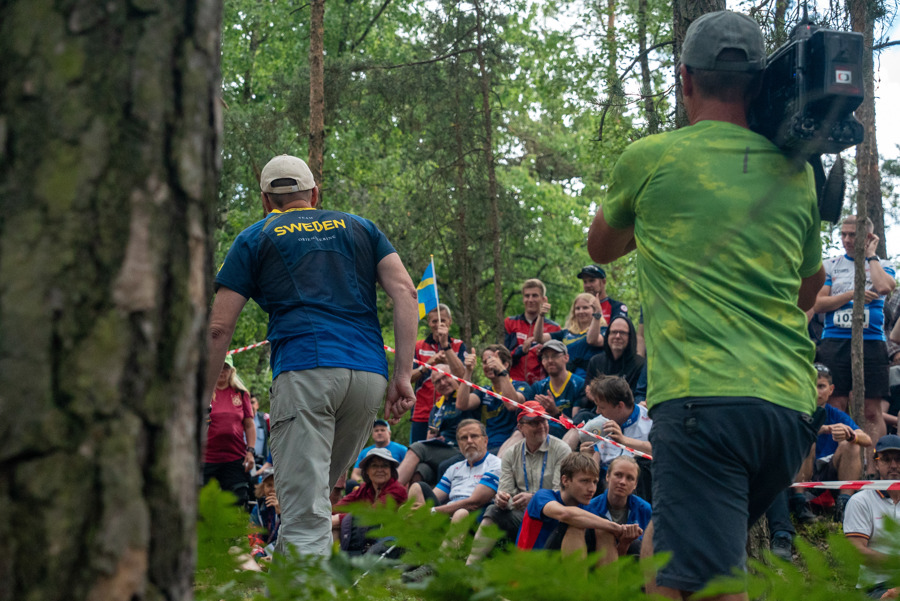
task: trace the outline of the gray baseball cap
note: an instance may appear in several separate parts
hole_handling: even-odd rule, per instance
[[[743,14],[730,11],[718,11],[703,15],[691,23],[686,33],[682,48],[681,63],[689,67],[702,70],[744,72],[755,72],[763,70],[766,64],[765,44],[758,24],[751,18]],[[746,60],[740,61],[726,61],[718,60],[720,53],[728,48],[745,52]]]

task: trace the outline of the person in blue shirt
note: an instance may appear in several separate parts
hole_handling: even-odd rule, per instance
[[[872,447],[872,440],[855,422],[850,416],[829,404],[829,400],[835,388],[830,368],[822,364],[816,364],[817,376],[817,405],[824,408],[826,413],[824,424],[820,427],[815,444],[809,455],[803,463],[795,478],[799,482],[845,480],[858,480],[862,474],[862,464],[859,447],[868,448]],[[795,488],[790,501],[790,509],[797,517],[809,515],[809,509],[803,489]],[[834,521],[840,523],[843,518],[843,511],[851,496],[842,492],[835,501],[835,514]]]
[[[584,405],[586,401],[584,380],[568,371],[566,365],[568,361],[568,354],[565,346],[561,341],[551,340],[544,344],[540,352],[541,364],[549,376],[545,379],[535,383],[532,387],[535,400],[541,403],[548,415],[555,417],[563,415],[571,419],[573,415],[573,409]],[[567,428],[555,422],[550,423],[550,434],[559,438],[564,437]]]
[[[273,379],[271,388],[270,447],[274,459],[275,483],[282,511],[278,550],[286,553],[288,544],[305,554],[330,555],[332,544],[331,517],[323,508],[330,504],[329,493],[348,469],[366,441],[369,428],[384,399],[384,416],[398,418],[412,407],[415,397],[410,383],[418,314],[416,289],[392,245],[372,221],[347,213],[318,209],[319,192],[309,167],[298,157],[283,155],[271,159],[259,176],[265,217],[238,234],[215,280],[216,294],[209,318],[206,390],[212,391],[241,311],[252,297],[269,316],[267,338],[271,344]],[[393,378],[390,382],[378,315],[375,283],[380,283],[392,301],[396,356]]]
[[[620,525],[637,524],[642,531],[646,529],[652,517],[652,509],[648,502],[634,494],[640,474],[640,468],[636,460],[628,455],[621,455],[611,462],[606,473],[606,490],[589,502],[587,510]],[[630,540],[624,537],[617,541],[617,550],[619,557],[626,554],[640,556],[642,536]]]
[[[359,482],[362,477],[361,463],[371,448],[386,448],[397,461],[398,465],[403,459],[408,449],[406,446],[391,440],[391,429],[389,423],[383,419],[375,419],[373,425],[371,438],[374,444],[366,447],[362,450],[358,456],[351,475],[351,479]]]

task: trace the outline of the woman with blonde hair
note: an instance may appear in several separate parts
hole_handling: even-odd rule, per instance
[[[602,332],[607,324],[601,313],[601,307],[595,295],[587,293],[581,293],[576,296],[566,317],[563,330],[550,334],[542,333],[541,341],[546,342],[552,339],[560,340],[566,345],[569,356],[569,362],[566,369],[583,378],[586,374],[587,365],[592,357],[602,351],[602,346],[595,346],[587,343],[587,335],[593,326],[602,344]]]
[[[252,469],[255,463],[253,452],[256,434],[249,391],[237,375],[232,358],[229,354],[225,359],[209,407],[207,438],[204,451],[203,478],[204,486],[210,479],[216,479],[222,489],[235,493],[239,506],[246,506],[249,494],[249,482],[247,473]]]

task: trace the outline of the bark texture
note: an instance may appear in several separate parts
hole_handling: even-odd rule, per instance
[[[674,54],[676,65],[676,89],[676,127],[680,128],[689,124],[683,101],[681,81],[677,71],[680,59],[682,46],[686,32],[690,24],[700,16],[707,13],[726,9],[725,0],[674,0],[673,5],[673,30],[675,43]]]
[[[203,341],[211,268],[210,233],[218,173],[219,87],[221,4],[210,0],[107,0],[6,0],[0,6],[0,317],[0,536],[5,544],[0,559],[0,600],[189,599],[194,560]]]
[[[308,163],[321,194],[325,135],[324,122],[325,105],[324,84],[324,26],[325,0],[311,0],[310,6],[311,12],[309,57],[310,73],[310,120]]]

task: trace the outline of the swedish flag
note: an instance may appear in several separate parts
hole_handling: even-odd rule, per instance
[[[427,314],[438,306],[438,297],[436,284],[436,280],[434,274],[434,265],[432,260],[427,267],[420,283],[417,288],[419,319],[424,318]]]

